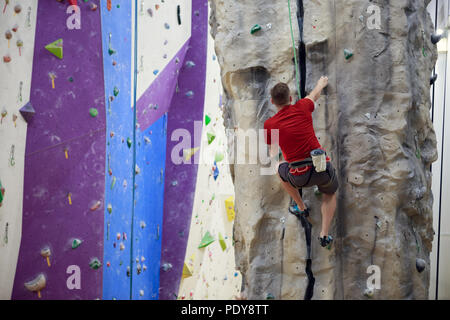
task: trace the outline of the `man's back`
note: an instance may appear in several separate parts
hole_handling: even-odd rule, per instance
[[[301,99],[296,104],[283,107],[277,114],[265,122],[264,127],[267,137],[266,142],[271,145],[271,134],[270,130],[279,129],[279,145],[287,162],[292,162],[310,157],[310,151],[312,150],[322,148],[314,132],[312,117],[312,113],[314,110],[314,102],[309,99]]]

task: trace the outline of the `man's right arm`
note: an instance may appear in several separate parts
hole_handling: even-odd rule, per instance
[[[322,91],[328,84],[328,77],[322,76],[318,81],[315,88],[313,90],[306,98],[307,98],[315,102],[319,99]]]

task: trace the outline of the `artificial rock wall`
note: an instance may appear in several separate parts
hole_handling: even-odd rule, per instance
[[[428,298],[429,256],[433,237],[431,179],[430,165],[437,157],[435,136],[430,117],[430,76],[437,57],[436,46],[430,41],[433,28],[426,6],[429,1],[408,0],[391,2],[387,1],[300,1],[291,1],[294,36],[299,55],[302,82],[300,87],[309,92],[321,75],[329,76],[329,85],[316,105],[314,124],[318,138],[331,157],[339,176],[338,206],[331,231],[335,238],[334,248],[329,251],[320,247],[316,239],[320,231],[320,197],[311,190],[305,190],[304,197],[312,210],[311,218],[313,225],[312,268],[315,278],[314,299],[424,299]],[[295,95],[296,83],[289,20],[288,1],[242,1],[212,0],[211,24],[226,97],[224,120],[226,127],[240,130],[261,129],[265,120],[276,112],[269,100],[269,89],[279,81],[288,83]],[[250,299],[303,299],[307,284],[305,271],[306,251],[303,229],[297,220],[288,213],[288,196],[282,191],[277,175],[262,176],[259,163],[232,165],[236,194],[236,219],[234,231],[236,262],[244,278],[242,292]],[[371,264],[380,267],[381,287],[373,291],[367,290],[368,268]],[[415,266],[418,259],[425,260],[425,270],[420,273]],[[260,30],[252,34],[250,30],[258,23]]]

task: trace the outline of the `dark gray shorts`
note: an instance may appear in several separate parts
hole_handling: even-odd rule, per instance
[[[327,167],[326,171],[319,173],[315,171],[314,167],[306,173],[297,176],[293,175],[289,172],[290,170],[289,165],[287,162],[280,164],[278,171],[281,178],[284,182],[289,182],[294,187],[298,189],[300,188],[311,187],[317,185],[320,192],[327,194],[333,194],[338,190],[339,185],[335,170],[331,163],[327,161]]]

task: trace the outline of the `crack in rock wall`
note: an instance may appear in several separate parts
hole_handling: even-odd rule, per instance
[[[429,273],[429,256],[434,233],[432,227],[431,163],[437,159],[436,140],[430,116],[430,76],[437,58],[437,51],[430,39],[434,27],[426,9],[429,1],[410,0],[394,1],[370,1],[347,0],[339,1],[299,0],[291,2],[292,18],[297,49],[305,47],[305,59],[301,65],[303,86],[309,92],[321,75],[329,76],[329,85],[316,105],[314,124],[318,138],[331,157],[339,175],[338,207],[331,229],[336,241],[332,250],[322,249],[317,242],[321,222],[320,209],[321,196],[308,189],[303,194],[312,210],[313,236],[312,258],[314,275],[316,279],[313,299],[426,299],[428,295]],[[269,91],[279,81],[287,83],[295,96],[295,71],[287,1],[249,0],[237,2],[228,0],[211,0],[212,13],[210,20],[226,98],[224,114],[226,128],[244,132],[250,129],[262,129],[265,120],[277,112],[270,102]],[[264,176],[260,174],[261,163],[231,165],[236,191],[236,220],[234,230],[236,263],[243,276],[243,293],[249,299],[302,299],[307,285],[305,272],[306,252],[303,229],[297,220],[288,213],[289,198],[282,189],[277,176]],[[377,265],[381,272],[381,288],[367,292],[367,267]],[[425,261],[425,270],[419,274],[416,268],[417,258]],[[262,29],[252,34],[250,30],[258,23]],[[349,58],[344,55],[345,48],[354,54]],[[285,224],[279,220],[286,216]]]

